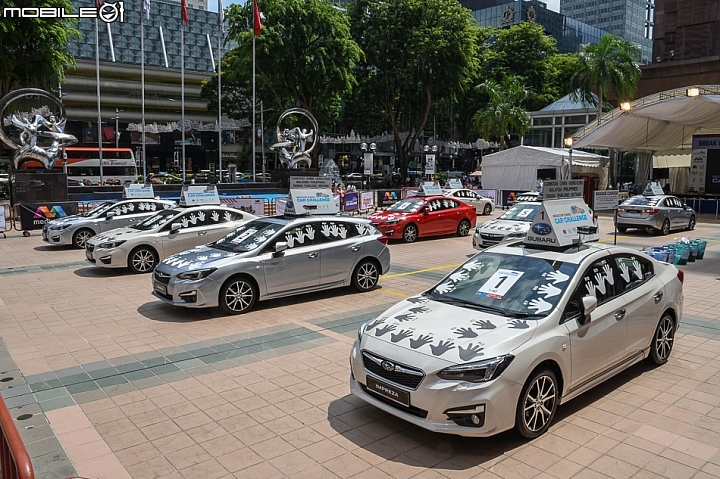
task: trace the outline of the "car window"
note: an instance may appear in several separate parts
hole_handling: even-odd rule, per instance
[[[317,224],[315,223],[310,223],[292,227],[285,231],[281,238],[284,236],[284,240],[288,243],[288,249],[290,249],[311,246],[318,243]]]
[[[556,306],[577,271],[577,265],[560,261],[487,252],[478,254],[450,274],[428,293],[436,301],[453,303],[473,309],[489,308],[490,313],[497,309],[498,314],[519,318],[538,315],[545,316]]]
[[[612,299],[618,294],[616,289],[617,281],[617,276],[609,258],[605,258],[592,264],[584,273],[576,290],[570,298],[564,311],[563,320],[575,318],[581,314],[581,309],[580,307],[582,298],[586,296],[595,296],[598,301],[598,305],[602,304]]]
[[[424,204],[424,200],[422,199],[409,198],[409,199],[402,200],[395,203],[386,210],[387,211],[394,212],[411,213],[416,211]]]
[[[540,204],[528,203],[519,203],[514,206],[497,219],[504,220],[508,220],[532,222],[540,207]]]
[[[160,226],[167,223],[175,216],[179,213],[179,211],[170,209],[166,209],[157,213],[142,221],[130,227],[131,228],[144,231],[150,230]],[[165,230],[169,230],[170,226],[169,223],[165,229]]]
[[[232,252],[241,253],[253,250],[264,244],[278,232],[282,228],[283,224],[267,220],[253,220],[243,224],[224,237],[211,244],[211,247]],[[279,236],[276,240],[282,240]],[[269,248],[268,252],[273,250]],[[274,249],[274,241],[272,244]]]
[[[623,205],[646,206],[656,206],[660,201],[659,197],[637,195],[628,199],[621,204]]]
[[[137,213],[136,205],[132,202],[118,202],[114,207],[109,210],[114,216],[118,217],[127,215]]]
[[[321,243],[328,243],[354,237],[359,235],[359,232],[355,225],[341,221],[322,221],[320,224],[320,239]]]
[[[205,210],[187,212],[172,221],[172,223],[177,223],[181,224],[181,229],[186,229],[203,226],[207,225],[207,218],[209,211]]]
[[[614,257],[615,262],[619,272],[619,291],[622,292],[628,291],[642,284],[654,275],[654,271],[652,263],[639,255],[618,255]]]
[[[162,204],[158,203],[154,201],[137,201],[132,203],[135,210],[134,213],[144,213],[155,212],[164,209]]]
[[[234,221],[242,220],[243,218],[242,213],[238,211],[234,211],[227,209],[219,209],[214,209],[208,213],[208,218],[207,222],[209,225],[218,224]]]
[[[426,206],[426,210],[429,212],[436,212],[441,210],[446,209],[446,206],[443,206],[443,200],[438,199],[434,199],[436,200],[429,201]],[[445,204],[447,204],[447,200],[445,200]]]

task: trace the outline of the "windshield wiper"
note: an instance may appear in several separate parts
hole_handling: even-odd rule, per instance
[[[545,317],[545,315],[532,313],[522,312],[508,312],[504,315],[511,318],[525,319],[528,318],[538,318]]]
[[[490,312],[504,316],[508,315],[507,314],[506,310],[494,306],[482,305],[466,300],[456,298],[452,298],[440,296],[436,296],[431,293],[428,296],[432,299],[439,302],[465,307],[472,309],[483,311]]]

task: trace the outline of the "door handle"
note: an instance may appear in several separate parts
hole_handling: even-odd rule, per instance
[[[351,251],[356,252],[361,249],[361,245],[355,245],[351,247]]]
[[[443,217],[443,214],[438,214],[438,217]]]
[[[661,292],[657,292],[653,297],[653,298],[655,302],[656,303],[660,302],[664,295],[663,296],[663,292],[659,291]]]
[[[623,319],[625,317],[626,311],[625,309],[620,309],[615,313],[615,317],[618,321]]]
[[[207,231],[200,231],[199,233],[198,231],[198,236],[203,236],[207,234]]]
[[[310,252],[312,253],[308,253],[307,257],[310,258],[315,258],[319,255],[318,254],[317,252]]]

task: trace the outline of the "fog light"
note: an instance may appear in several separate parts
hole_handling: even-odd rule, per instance
[[[483,427],[485,419],[485,405],[478,405],[476,406],[468,406],[446,410],[444,414],[446,414],[448,418],[460,426],[471,427]]]
[[[471,421],[474,425],[480,425],[481,421],[481,419],[477,414],[473,414],[469,416]]]
[[[182,293],[179,295],[181,299],[187,303],[195,303],[197,300],[197,292],[195,291],[191,291],[193,292],[188,292]]]
[[[112,259],[111,256],[108,256],[100,258],[100,261],[104,264],[111,264]]]

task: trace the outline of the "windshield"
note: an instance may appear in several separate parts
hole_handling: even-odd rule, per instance
[[[657,197],[646,197],[641,195],[637,195],[630,198],[621,204],[624,205],[647,206],[656,206],[659,202],[661,198]]]
[[[88,217],[103,213],[117,203],[110,201],[101,204],[82,214],[83,217]]]
[[[387,211],[394,212],[410,213],[416,211],[425,203],[425,199],[408,199],[399,201],[394,204],[387,209]]]
[[[242,225],[232,232],[215,242],[210,244],[210,246],[227,251],[239,252],[245,252],[254,250],[262,245],[277,232],[281,229],[282,225],[272,221],[262,220],[255,220]]]
[[[453,303],[465,307],[516,318],[533,317],[544,317],[554,309],[577,271],[577,265],[563,262],[544,259],[495,253],[480,253],[457,269],[427,293],[432,299],[441,302]]]
[[[168,210],[164,210],[153,216],[135,225],[131,226],[131,228],[143,231],[150,230],[165,224],[181,212],[177,210],[169,209]]]
[[[540,205],[536,204],[522,203],[514,206],[497,219],[504,220],[510,220],[519,221],[532,222],[539,209]]]

